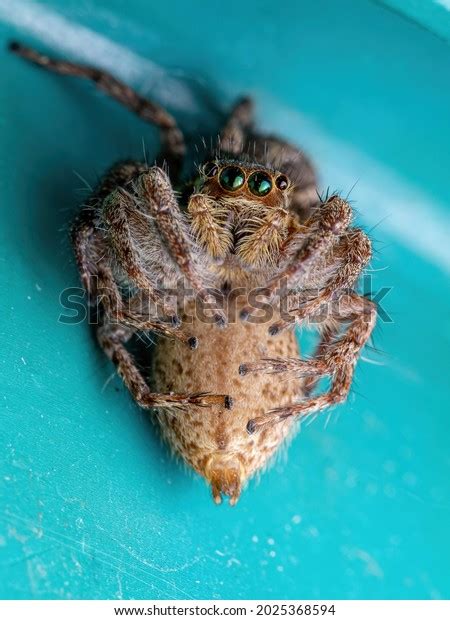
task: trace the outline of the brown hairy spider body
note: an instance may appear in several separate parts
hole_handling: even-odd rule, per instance
[[[221,494],[229,495],[231,503],[235,503],[245,482],[256,472],[265,466],[289,433],[293,418],[250,435],[247,430],[249,415],[258,416],[275,407],[290,404],[301,392],[301,380],[279,381],[269,374],[259,373],[251,377],[242,376],[237,372],[243,359],[256,363],[263,357],[298,357],[298,350],[295,335],[292,330],[287,330],[278,338],[269,337],[266,324],[251,324],[247,322],[230,322],[226,329],[219,329],[214,325],[196,319],[191,329],[199,339],[199,347],[193,351],[178,341],[162,338],[155,350],[153,365],[153,385],[155,390],[192,393],[208,392],[232,395],[233,403],[231,408],[218,405],[205,408],[193,407],[184,411],[182,415],[174,415],[170,409],[158,409],[156,415],[164,436],[170,446],[195,470],[210,482],[215,501],[220,502]]]
[[[372,255],[370,241],[362,230],[352,227],[352,210],[347,202],[335,194],[322,202],[317,195],[314,169],[300,150],[277,138],[260,135],[253,130],[251,101],[243,98],[231,112],[220,135],[218,148],[209,153],[192,182],[182,182],[180,171],[185,149],[184,137],[171,115],[101,70],[52,59],[22,45],[11,44],[12,51],[53,72],[87,78],[144,119],[160,127],[163,148],[160,160],[167,168],[131,161],[118,164],[108,172],[75,221],[72,238],[81,278],[92,303],[98,305],[101,323],[96,331],[100,345],[113,362],[138,405],[153,410],[166,439],[176,454],[210,482],[216,503],[226,494],[234,505],[246,481],[265,466],[292,429],[296,420],[344,401],[350,389],[356,362],[376,322],[375,304],[355,293],[356,281]],[[147,381],[126,344],[134,334],[151,333],[158,336]],[[292,326],[308,322],[317,326],[321,337],[314,357],[300,360]],[[324,393],[314,394],[317,382],[327,375],[331,384]]]

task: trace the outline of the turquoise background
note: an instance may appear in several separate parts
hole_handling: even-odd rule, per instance
[[[450,509],[449,288],[450,50],[447,43],[450,21],[443,2],[415,2],[376,3],[365,0],[265,2],[174,0],[170,3],[109,0],[28,2],[0,0],[0,27],[2,82],[0,93],[0,276],[1,280],[0,431],[0,596],[8,598],[447,598],[450,594]],[[146,416],[133,403],[94,342],[87,326],[58,323],[60,291],[79,284],[67,236],[68,225],[87,193],[81,177],[92,185],[108,166],[124,156],[142,157],[142,139],[151,155],[157,151],[157,133],[85,83],[49,75],[9,55],[2,47],[12,36],[62,56],[103,66],[168,106],[192,136],[218,130],[224,109],[243,91],[255,96],[260,124],[305,146],[319,167],[322,188],[339,189],[353,201],[361,221],[376,239],[372,272],[374,290],[392,287],[382,304],[393,322],[377,324],[374,349],[365,350],[348,403],[303,428],[288,450],[260,480],[252,482],[235,508],[213,506],[205,483],[172,460]]]

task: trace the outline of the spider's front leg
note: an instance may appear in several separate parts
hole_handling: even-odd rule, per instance
[[[139,303],[140,291],[136,294],[125,304],[115,279],[109,258],[109,249],[104,236],[95,224],[95,215],[93,209],[84,209],[77,218],[72,229],[72,241],[78,268],[83,285],[88,295],[88,299],[91,306],[99,306],[109,322],[115,322],[131,328],[135,331],[152,331],[170,338],[177,339],[193,348],[197,347],[197,339],[186,334],[175,326],[168,324],[147,311],[143,310],[143,302]],[[160,299],[155,295],[151,296],[148,288],[145,293],[153,299]]]
[[[288,309],[286,316],[269,326],[269,332],[273,337],[290,326],[303,323],[315,315],[319,314],[321,309],[331,302],[341,291],[352,288],[362,271],[367,265],[372,255],[371,242],[365,233],[361,229],[350,228],[335,241],[331,260],[324,265],[324,271],[330,270],[333,274],[324,285],[312,298],[305,300],[304,292],[296,295],[290,300],[287,294],[286,301],[298,301],[297,305]]]
[[[142,239],[145,232],[153,225],[162,243],[162,247],[167,248],[168,258],[186,278],[199,298],[206,302],[211,302],[211,295],[208,291],[197,260],[187,223],[179,207],[169,179],[163,170],[157,167],[153,167],[138,177],[133,184],[134,194],[120,188],[104,203],[103,216],[111,233],[111,240],[120,259],[131,279],[141,288],[147,289],[149,283],[148,278],[140,267],[141,262],[137,255],[137,239]],[[224,326],[226,322],[225,314],[219,309],[213,309],[212,313],[214,319],[219,326]],[[132,225],[137,234],[132,234],[131,229]],[[141,243],[142,251],[145,255],[145,249]],[[160,262],[162,267],[163,257]]]
[[[290,417],[302,417],[312,413],[321,411],[331,406],[344,402],[348,395],[351,385],[355,366],[361,351],[370,336],[376,321],[376,307],[373,302],[354,293],[343,295],[331,321],[347,322],[348,326],[343,335],[337,338],[333,338],[332,334],[337,333],[332,328],[327,337],[328,342],[322,349],[322,356],[311,360],[279,359],[262,360],[254,369],[251,365],[246,365],[243,370],[245,374],[253,372],[292,373],[297,376],[306,376],[316,380],[322,376],[329,375],[331,379],[331,386],[328,392],[285,407],[277,408],[249,421],[247,429],[252,433],[266,426],[270,426]]]
[[[332,196],[325,202],[318,206],[310,221],[299,231],[294,231],[293,235],[286,241],[283,252],[286,256],[290,256],[289,262],[267,283],[262,294],[272,301],[276,296],[284,297],[288,291],[297,288],[300,282],[305,281],[310,273],[337,242],[341,236],[346,230],[351,222],[352,212],[350,205],[338,196]],[[241,320],[248,320],[252,312],[252,307],[244,307],[240,314]]]

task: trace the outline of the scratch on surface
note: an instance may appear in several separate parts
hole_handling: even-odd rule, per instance
[[[156,567],[146,566],[145,570],[142,566],[137,566],[127,563],[111,554],[110,554],[84,542],[83,543],[74,538],[46,528],[45,537],[72,551],[80,551],[84,546],[84,553],[117,572],[136,580],[145,585],[153,588],[162,594],[162,598],[171,599],[179,599],[181,596],[172,596],[168,593],[172,590],[183,595],[182,598],[187,599],[192,599],[192,596],[172,582],[150,570],[148,568],[158,571]],[[14,520],[22,524],[28,529],[32,530],[35,525],[33,521],[12,513],[7,513],[2,519]],[[161,582],[161,587],[157,587],[154,583],[145,580],[128,570],[132,570],[141,572],[147,577]],[[127,548],[116,541],[123,549]],[[15,528],[12,529],[17,532]]]
[[[103,532],[122,549],[135,560],[147,567],[162,573],[176,573],[188,568],[198,563],[199,559],[198,556],[189,561],[175,567],[160,566],[153,563],[142,557],[133,549],[125,545],[104,528],[97,523],[95,525],[99,530]]]

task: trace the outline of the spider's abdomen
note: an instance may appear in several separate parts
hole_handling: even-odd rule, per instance
[[[242,363],[255,362],[268,357],[298,357],[298,350],[295,334],[288,330],[275,339],[268,335],[268,323],[255,324],[238,321],[230,324],[223,330],[194,318],[189,331],[199,339],[199,347],[195,352],[176,340],[159,339],[154,356],[153,381],[155,390],[163,392],[186,393],[206,392],[231,395],[233,403],[230,410],[223,406],[193,407],[179,411],[159,409],[156,414],[164,437],[176,453],[182,456],[186,463],[207,479],[211,485],[215,501],[220,503],[221,493],[230,496],[230,502],[235,503],[245,482],[257,471],[265,466],[290,431],[292,423],[291,418],[251,436],[247,431],[247,422],[271,409],[292,403],[301,395],[301,382],[296,379],[280,381],[278,376],[262,373],[240,376],[239,367]]]

